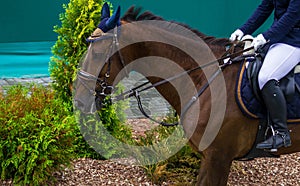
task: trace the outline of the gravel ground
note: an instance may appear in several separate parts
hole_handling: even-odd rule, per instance
[[[118,161],[126,161],[124,160],[115,160],[99,161],[88,159],[81,159],[74,161],[74,170],[68,169],[61,175],[57,175],[59,179],[58,186],[81,185],[81,186],[96,185],[94,186],[117,185],[154,186],[154,185],[144,172],[142,168],[135,166],[130,166],[118,163]],[[258,186],[262,185],[267,186],[295,186],[300,185],[300,153],[289,155],[285,155],[278,159],[266,158],[262,158],[247,162],[235,162],[230,173],[228,184],[228,186],[235,186],[239,185],[244,186]],[[160,185],[173,185],[166,182]]]
[[[153,184],[142,168],[135,166],[130,166],[121,164],[114,160],[104,161],[98,161],[90,159],[82,159],[74,161],[74,170],[67,169],[62,175],[57,175],[59,179],[58,186],[79,185],[85,186],[92,185],[104,185],[133,185],[140,186],[144,185],[149,186],[153,186],[156,184]],[[247,162],[235,162],[231,170],[228,183],[228,186],[234,186],[238,185],[247,186],[257,186],[261,185],[276,186],[286,186],[291,185],[295,186],[300,185],[300,153],[283,156],[279,159],[263,158]],[[165,182],[160,185],[171,185],[173,184]],[[124,161],[123,159],[118,161]]]
[[[296,154],[285,155],[278,158],[259,158],[252,161],[244,162],[234,162],[229,177],[228,185],[233,186],[239,185],[248,186],[258,186],[262,185],[267,186],[300,186],[300,153],[294,153]]]
[[[73,168],[68,169],[55,175],[58,181],[57,186],[104,186],[108,185],[117,186],[156,186],[151,181],[142,168],[137,166],[131,165],[132,161],[127,159],[107,160],[105,161],[89,159],[78,159],[73,162]],[[294,154],[281,156],[281,158],[260,158],[252,161],[244,162],[234,162],[229,176],[228,186],[258,186],[262,185],[273,186],[300,186],[300,153],[296,153]],[[133,120],[129,121],[136,126],[133,132],[137,135],[142,135],[142,130],[148,129],[154,126],[144,125],[140,124],[142,120]],[[11,185],[9,181],[6,182],[0,181],[0,185],[6,186],[7,185]],[[166,182],[159,185],[173,185],[169,182]],[[139,123],[139,126],[134,124]]]
[[[105,186],[109,185],[114,186],[156,186],[154,185],[141,167],[130,165],[125,165],[118,162],[127,160],[122,159],[118,160],[108,160],[104,161],[89,159],[78,159],[73,162],[73,169],[66,169],[64,172],[55,174],[58,180],[57,186]],[[262,158],[247,162],[234,162],[229,177],[228,186],[300,186],[300,153],[296,153],[291,155],[285,155],[278,159]],[[11,185],[9,181],[5,182],[0,181],[0,185],[5,186]],[[167,185],[172,185],[172,183],[165,182],[161,184],[162,186]]]
[[[67,169],[62,173],[58,174],[57,177],[59,181],[57,186],[79,186],[77,185],[86,186],[103,186],[112,185],[110,186],[120,185],[129,186],[127,185],[148,186],[153,185],[148,177],[145,173],[143,169],[139,167],[131,165],[125,165],[118,162],[123,161],[127,161],[123,159],[117,160],[110,160],[102,161],[90,159],[81,159],[74,161],[74,169]]]

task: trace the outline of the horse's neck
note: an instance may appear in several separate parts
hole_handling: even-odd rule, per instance
[[[184,71],[199,67],[199,63],[198,63],[190,56],[189,56],[183,51],[166,44],[157,42],[148,42],[146,43],[138,43],[133,45],[129,48],[124,49],[121,53],[123,54],[127,54],[124,59],[130,70],[129,71],[133,70],[139,72],[144,76],[153,84],[154,84],[168,78],[176,76]],[[165,83],[157,87],[155,87],[158,91],[172,106],[180,114],[180,107],[184,104],[190,100],[203,85],[207,81],[205,75],[200,69],[187,76],[185,75],[174,80],[174,82]],[[221,47],[211,47],[216,51],[213,51],[218,58],[225,52],[225,49],[221,50],[220,51]],[[185,98],[181,98],[182,94],[184,94]],[[205,64],[210,61],[202,63]]]

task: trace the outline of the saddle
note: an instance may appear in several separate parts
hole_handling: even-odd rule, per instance
[[[259,119],[263,119],[267,117],[267,112],[262,99],[260,90],[258,84],[258,74],[261,67],[264,56],[268,48],[268,46],[259,51],[258,50],[258,55],[253,55],[245,58],[244,62],[241,63],[240,69],[237,80],[236,89],[236,101],[239,106],[240,110],[247,116],[251,118]],[[298,108],[300,104],[300,62],[295,68],[288,73],[285,77],[280,80],[280,86],[286,98],[288,111],[288,124],[296,123],[300,123],[300,109]]]
[[[264,105],[258,83],[258,74],[260,70],[264,56],[268,48],[268,47],[262,49],[262,51],[258,51],[258,55],[248,55],[250,57],[245,57],[243,62],[241,63],[239,73],[237,77],[236,90],[235,94],[237,103],[241,111],[248,117],[256,119],[259,119],[259,125],[258,130],[255,141],[252,148],[245,156],[238,159],[239,160],[245,160],[243,161],[251,160],[258,157],[280,157],[277,155],[260,149],[256,149],[256,145],[267,137],[272,129],[268,125],[268,121],[267,110]],[[300,111],[299,107],[300,103],[300,63],[283,78],[280,81],[280,86],[286,98],[287,104],[287,114],[288,120],[286,121],[290,124],[300,124]],[[247,56],[247,54],[243,55]]]

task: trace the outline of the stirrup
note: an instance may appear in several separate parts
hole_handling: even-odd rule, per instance
[[[273,143],[272,147],[274,147],[274,141],[275,143],[274,137],[275,139],[276,132],[272,124],[271,123],[269,114],[268,112],[267,123],[267,128],[265,132],[265,137],[266,141],[268,139],[267,136],[273,137]],[[276,148],[272,148],[270,149],[264,149],[264,151],[273,153],[278,151],[278,149]]]
[[[277,152],[279,150],[277,148],[273,148],[271,149],[265,149],[265,151],[273,153]]]
[[[272,125],[268,126],[270,127],[272,134],[273,139],[273,143],[272,147],[276,146],[274,145],[275,141],[275,136],[276,136],[278,132],[276,131],[275,130],[273,126]],[[269,149],[264,149],[266,150],[273,153],[278,151],[278,148],[273,148]]]
[[[264,149],[264,150],[269,152],[274,153],[278,151],[278,148],[274,148],[275,146],[275,141],[276,143],[275,138],[276,134],[274,130],[273,129],[272,127],[272,135],[273,141],[272,148],[270,149]]]

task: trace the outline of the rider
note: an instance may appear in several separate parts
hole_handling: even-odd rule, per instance
[[[275,9],[274,16],[274,21],[271,27],[266,31],[258,35],[253,39],[252,46],[256,50],[267,43],[271,44],[269,48],[258,76],[258,81],[262,94],[263,99],[266,106],[275,131],[275,135],[257,145],[257,148],[262,149],[276,149],[282,147],[287,147],[291,145],[291,140],[287,124],[287,112],[286,101],[283,93],[279,86],[279,80],[292,70],[300,61],[300,0],[263,0],[257,8],[247,22],[234,32],[231,35],[230,40],[240,40],[246,34],[251,34],[261,26]]]

